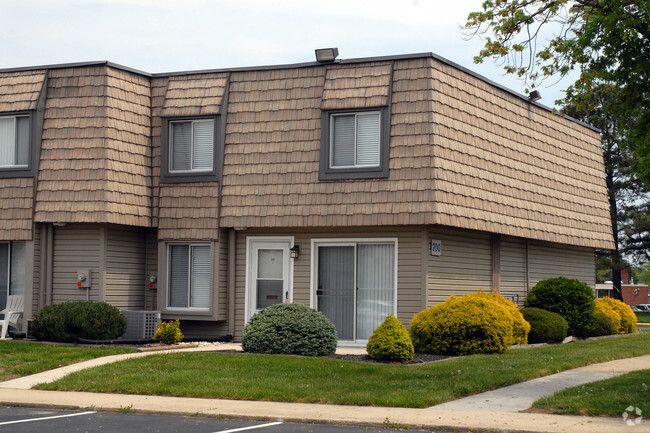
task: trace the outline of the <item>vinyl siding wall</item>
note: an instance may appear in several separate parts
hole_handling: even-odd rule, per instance
[[[429,229],[427,243],[432,239],[440,240],[442,244],[442,254],[438,256],[432,256],[425,250],[428,257],[427,264],[427,306],[443,302],[451,295],[460,296],[482,290],[489,291],[492,284],[492,267],[491,238],[489,233],[473,232],[433,227]]]
[[[77,272],[82,269],[90,269],[92,273],[92,283],[89,293],[89,299],[93,301],[100,301],[102,297],[101,288],[103,283],[101,271],[101,264],[103,256],[101,245],[103,240],[102,227],[98,225],[69,224],[61,227],[54,227],[53,242],[53,267],[52,290],[52,300],[53,304],[76,300],[86,300],[87,289],[77,288]]]
[[[321,239],[334,238],[338,239],[391,238],[397,238],[398,244],[398,274],[397,313],[400,320],[407,326],[414,314],[423,308],[425,274],[422,265],[422,255],[426,248],[423,229],[415,227],[405,227],[395,228],[388,227],[380,231],[361,229],[338,230],[334,232],[326,229],[286,231],[257,231],[249,230],[237,232],[236,247],[236,265],[235,338],[240,340],[245,322],[246,245],[247,237],[252,236],[294,236],[294,243],[301,246],[299,258],[294,261],[293,286],[293,298],[294,302],[310,305],[311,279],[311,245],[312,239]]]
[[[539,281],[549,278],[561,276],[580,280],[590,286],[595,288],[595,257],[593,249],[574,247],[556,244],[548,244],[530,241],[528,254],[529,258],[529,283],[531,289]]]
[[[140,229],[120,226],[106,227],[106,243],[104,275],[105,286],[104,291],[104,301],[121,309],[136,310],[143,310],[146,290],[145,277],[145,264],[146,242],[145,231]]]

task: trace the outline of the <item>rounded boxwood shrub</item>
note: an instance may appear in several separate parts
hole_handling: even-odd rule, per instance
[[[126,333],[127,320],[117,308],[104,302],[82,301],[72,301],[47,306],[34,316],[32,327],[33,336],[37,339],[41,340],[61,342],[73,342],[81,338],[95,340],[104,340],[117,338]]]
[[[452,296],[443,303],[431,307],[416,314],[410,324],[410,334],[416,351],[444,355],[464,355],[476,353],[494,353],[507,351],[514,342],[513,331],[513,319],[507,308],[497,301],[488,297],[477,294],[471,294],[460,297]]]
[[[531,326],[528,336],[528,342],[532,344],[541,343],[561,343],[567,337],[568,327],[568,323],[563,317],[556,313],[536,308],[524,308],[520,311],[525,319]]]
[[[594,322],[594,329],[592,335],[596,336],[605,335],[610,335],[616,333],[620,333],[621,325],[621,316],[619,312],[612,304],[605,301],[603,297],[595,300],[595,312],[596,314],[604,317],[609,322],[610,326],[608,326],[603,323],[598,323]],[[602,321],[602,317],[597,320]],[[609,331],[609,334],[604,332]]]
[[[525,307],[539,308],[559,314],[567,321],[569,335],[584,337],[589,335],[593,326],[595,308],[593,290],[584,283],[576,279],[570,279],[563,277],[558,277],[540,281],[530,291],[525,303]]]
[[[596,310],[608,317],[611,321],[613,326],[613,332],[619,334],[631,333],[636,332],[637,317],[628,305],[619,300],[608,297],[604,297],[595,300]]]
[[[414,348],[408,332],[404,326],[398,319],[390,315],[375,329],[366,346],[367,352],[371,358],[381,360],[406,362],[414,358]]]
[[[601,336],[610,335],[614,334],[614,327],[611,318],[597,309],[594,316],[594,320],[590,336]]]
[[[520,311],[514,303],[504,297],[499,293],[491,293],[480,292],[473,295],[487,297],[497,302],[508,310],[513,319],[513,332],[514,344],[528,344],[528,336],[531,326],[526,320]]]
[[[242,337],[242,349],[247,352],[271,354],[291,354],[307,356],[322,356],[329,355],[335,352],[337,343],[337,334],[335,326],[321,313],[305,305],[292,303],[293,304],[276,304],[263,309],[254,315],[244,329]]]

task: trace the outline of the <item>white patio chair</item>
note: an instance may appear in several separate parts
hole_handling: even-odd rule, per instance
[[[7,299],[7,305],[5,309],[1,311],[0,310],[0,314],[4,314],[4,318],[1,323],[2,328],[0,334],[0,339],[5,339],[10,325],[17,329],[17,324],[19,317],[23,314],[24,306],[24,295],[10,295]]]

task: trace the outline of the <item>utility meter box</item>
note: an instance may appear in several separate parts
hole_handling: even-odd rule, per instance
[[[77,287],[80,288],[90,288],[92,279],[91,270],[89,269],[81,269],[77,271]]]

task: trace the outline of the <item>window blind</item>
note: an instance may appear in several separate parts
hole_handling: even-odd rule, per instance
[[[175,122],[170,124],[171,126],[171,134],[172,138],[171,145],[171,170],[187,171],[191,170],[191,136],[192,126],[191,122]]]
[[[188,307],[189,279],[189,245],[169,245],[170,256],[169,263],[170,268],[169,275],[169,306],[183,308]]]
[[[0,166],[11,166],[15,164],[15,148],[16,144],[15,137],[15,128],[14,117],[7,117],[3,118],[0,118]]]
[[[211,269],[210,262],[210,247],[207,245],[203,246],[192,246],[191,281],[191,307],[200,308],[209,308],[210,290],[211,285],[210,282]]]

